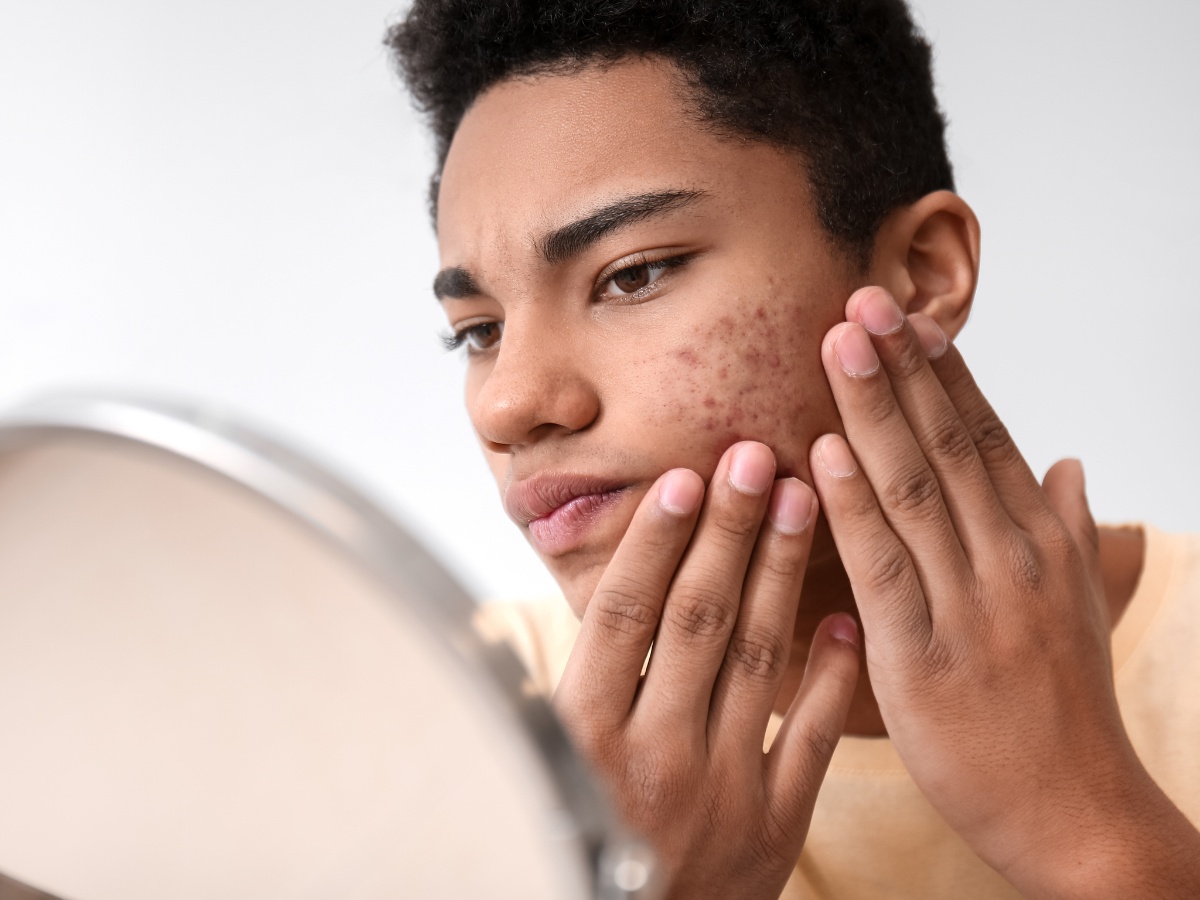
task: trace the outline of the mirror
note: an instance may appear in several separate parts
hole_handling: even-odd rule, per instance
[[[365,900],[406,897],[534,898],[647,897],[654,887],[649,852],[618,829],[546,703],[523,687],[523,672],[508,649],[483,643],[470,626],[473,603],[457,582],[392,519],[314,462],[229,421],[192,410],[118,400],[59,398],[18,411],[0,422],[0,798],[0,898],[37,897],[42,890],[69,900],[208,900],[212,897]]]

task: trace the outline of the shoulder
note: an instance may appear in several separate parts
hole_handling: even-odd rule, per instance
[[[560,594],[536,598],[482,603],[475,614],[475,624],[484,639],[495,642],[502,641],[510,645],[529,673],[534,687],[539,693],[549,696],[557,686],[579,630],[579,623],[565,599]]]

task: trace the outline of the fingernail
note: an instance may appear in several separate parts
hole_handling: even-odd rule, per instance
[[[845,440],[838,435],[831,434],[822,439],[817,451],[818,458],[829,474],[835,477],[844,478],[853,475],[857,470],[857,464]]]
[[[774,457],[770,450],[764,445],[754,442],[746,442],[735,449],[729,467],[728,478],[733,487],[746,494],[757,495],[767,490],[772,483],[774,475]]]
[[[889,292],[880,288],[867,290],[861,298],[857,307],[858,319],[867,330],[876,335],[890,334],[898,330],[903,324],[903,314]]]
[[[688,469],[674,469],[664,474],[659,484],[658,499],[661,506],[667,511],[675,515],[689,515],[696,509],[703,495],[703,481]]]
[[[857,650],[859,638],[858,627],[853,617],[846,613],[835,613],[830,618],[829,633],[834,638],[850,645]]]
[[[910,316],[910,321],[929,359],[938,359],[945,353],[948,346],[948,338],[938,324],[931,318],[924,314],[916,313]]]
[[[850,325],[843,328],[834,346],[834,351],[847,374],[853,377],[859,377],[873,374],[879,367],[879,361],[868,334],[860,327]]]
[[[768,510],[768,517],[777,530],[786,534],[798,534],[804,531],[811,522],[816,503],[815,494],[807,485],[795,478],[786,478],[776,482]]]

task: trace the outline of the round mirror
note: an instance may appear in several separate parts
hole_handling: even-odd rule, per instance
[[[251,431],[199,412],[125,401],[66,398],[31,406],[0,421],[0,866],[0,898],[55,895],[72,900],[208,900],[219,898],[378,900],[406,897],[523,898],[646,897],[651,889],[652,860],[642,846],[620,834],[548,706],[526,687],[520,666],[506,648],[484,643],[470,625],[474,604],[457,582],[394,521],[322,468]]]

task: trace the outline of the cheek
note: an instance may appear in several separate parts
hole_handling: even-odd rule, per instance
[[[833,323],[815,322],[810,310],[797,302],[778,302],[748,305],[687,332],[663,356],[657,417],[662,427],[678,433],[682,440],[676,443],[706,476],[712,471],[724,450],[737,441],[751,439],[769,444],[777,453],[780,474],[808,478],[807,452],[814,438],[838,427],[836,411],[820,360],[820,340]]]

